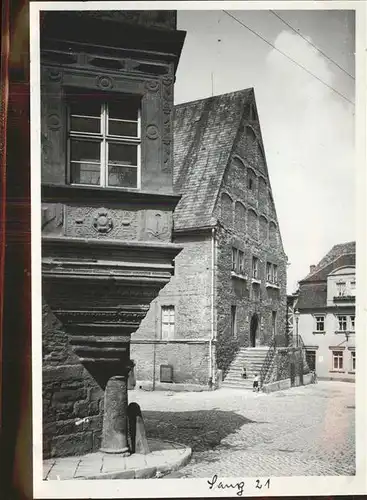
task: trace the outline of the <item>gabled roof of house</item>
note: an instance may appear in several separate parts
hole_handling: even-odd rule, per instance
[[[296,305],[296,309],[319,309],[325,307],[327,302],[327,282],[322,282],[320,283],[306,283],[301,287]]]
[[[355,266],[355,242],[349,242],[340,244],[334,246],[305,278],[299,282],[299,294],[296,306],[299,310],[306,309],[316,309],[325,307],[327,303],[327,276],[334,270],[344,266]]]
[[[221,184],[237,135],[242,119],[246,104],[254,101],[254,93],[253,88],[239,91],[182,104],[175,106],[174,113],[174,186],[177,193],[183,195],[174,212],[175,229],[186,229],[215,225],[212,215]]]
[[[332,248],[306,277],[300,281],[300,284],[307,282],[323,281],[326,280],[328,275],[334,270],[341,267],[351,265],[355,265],[355,260],[356,246],[355,242],[350,242],[334,245]]]

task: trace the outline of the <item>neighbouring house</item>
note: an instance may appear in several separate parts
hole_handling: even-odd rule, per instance
[[[299,284],[298,296],[294,305],[296,323],[295,328],[302,340],[306,354],[306,358],[309,368],[315,370],[319,379],[330,379],[354,381],[356,365],[355,330],[355,312],[356,282],[355,269],[356,253],[355,242],[335,245],[325,257],[317,265],[310,266],[310,272]]]
[[[286,279],[287,257],[284,252],[271,187],[253,88],[174,106],[174,189],[183,196],[175,209],[173,241],[184,248],[175,260],[175,276],[152,303],[149,311],[131,342],[131,356],[135,363],[137,383],[158,386],[165,383],[210,387],[226,374],[241,350],[246,351],[236,364],[249,362],[250,350],[261,364],[274,337],[282,338],[281,345],[286,345]]]

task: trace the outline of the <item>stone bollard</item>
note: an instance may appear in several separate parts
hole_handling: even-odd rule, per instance
[[[146,436],[144,423],[139,404],[133,402],[129,404],[128,409],[129,432],[129,436],[131,441],[131,452],[145,455],[150,452],[149,447]]]

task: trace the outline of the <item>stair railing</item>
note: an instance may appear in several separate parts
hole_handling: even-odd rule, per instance
[[[268,351],[260,372],[260,387],[262,387],[268,380],[270,373],[270,368],[272,364],[274,357],[276,353],[276,339],[274,338],[270,344],[269,346],[269,350]]]

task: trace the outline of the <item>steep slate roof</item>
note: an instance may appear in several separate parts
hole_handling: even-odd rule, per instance
[[[299,310],[306,309],[316,309],[326,307],[327,301],[327,276],[334,270],[344,266],[355,266],[355,242],[347,242],[349,243],[339,244],[334,246],[317,265],[314,270],[310,273],[300,282],[299,297],[296,306]]]
[[[225,170],[233,148],[246,104],[255,100],[253,89],[247,89],[222,95],[178,105],[174,109],[174,188],[182,197],[174,212],[175,229],[185,229],[215,225],[212,214]]]
[[[306,283],[300,288],[299,295],[296,305],[296,309],[319,309],[325,307],[327,302],[327,282],[325,281],[321,283]]]
[[[326,280],[328,275],[335,269],[344,266],[355,265],[355,260],[356,246],[355,242],[349,242],[347,243],[339,244],[335,245],[315,267],[300,283],[307,281],[317,281]]]

